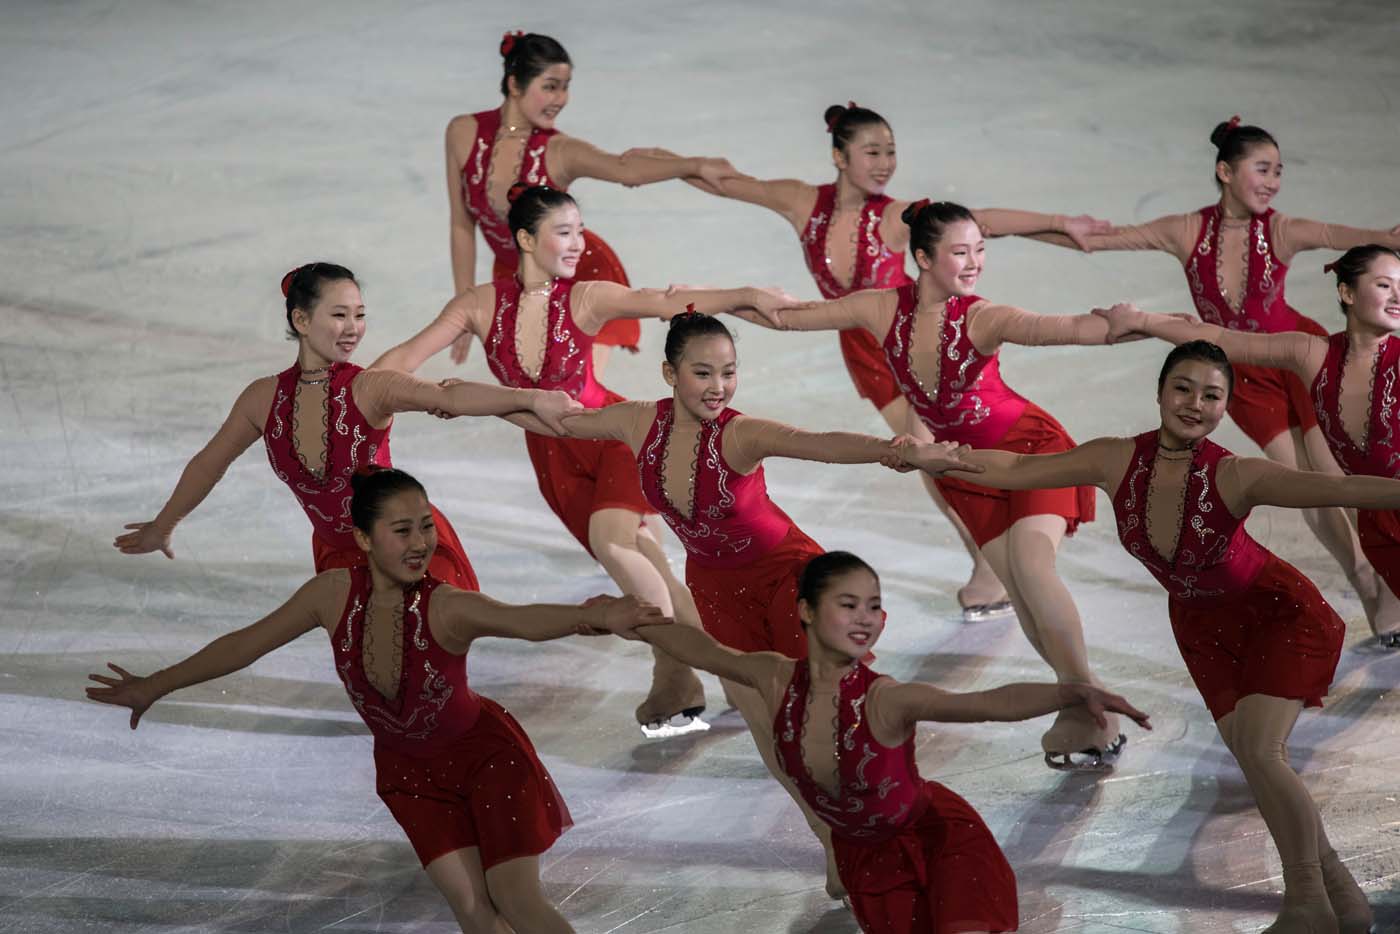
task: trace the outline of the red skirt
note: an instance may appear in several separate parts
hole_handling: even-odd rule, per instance
[[[1361,548],[1375,570],[1394,594],[1400,594],[1400,514],[1393,510],[1358,510],[1358,529]]]
[[[1273,554],[1246,591],[1195,604],[1169,599],[1169,618],[1186,667],[1215,721],[1231,712],[1240,698],[1253,694],[1302,700],[1307,707],[1320,707],[1334,675],[1345,636],[1345,624],[1306,576]]]
[[[813,557],[825,553],[822,548],[793,524],[783,541],[748,565],[735,568],[707,567],[687,559],[686,582],[694,598],[705,631],[722,644],[739,651],[775,651],[792,658],[806,658],[807,640],[797,610],[797,580],[802,567]]]
[[[479,591],[479,582],[455,531],[444,515],[434,506],[430,506],[438,539],[436,548],[429,561],[427,573],[443,582],[465,591]],[[336,548],[312,531],[312,547],[315,569],[318,574],[331,568],[350,568],[367,566],[366,554],[357,548]]]
[[[593,556],[589,541],[588,528],[591,515],[599,510],[612,508],[629,510],[642,516],[655,513],[642,492],[636,457],[624,442],[550,437],[526,431],[526,446],[535,471],[540,491],[550,508],[585,549]],[[623,397],[606,389],[605,406],[624,401]]]
[[[956,793],[935,782],[925,781],[922,790],[922,811],[898,836],[875,843],[864,843],[833,835],[833,845],[839,876],[847,888],[854,912],[863,931],[884,934],[951,934],[974,931],[1000,932],[1018,929],[1018,908],[1015,875],[996,841],[976,810]]]
[[[1010,491],[993,489],[955,478],[938,478],[935,482],[943,495],[965,524],[979,547],[1003,534],[1022,517],[1046,514],[1063,516],[1067,523],[1067,535],[1073,535],[1080,524],[1094,520],[1096,488],[1087,486],[1039,490]],[[1027,403],[1025,410],[994,448],[1018,454],[1049,454],[1072,450],[1076,444],[1063,426],[1046,411],[1033,403]]]
[[[1296,427],[1304,432],[1318,425],[1308,390],[1296,375],[1286,370],[1242,364],[1231,364],[1234,372],[1234,388],[1227,406],[1229,415],[1246,435],[1261,448],[1284,432]],[[1300,314],[1298,331],[1325,338],[1330,335],[1320,324]]]
[[[575,271],[574,281],[608,281],[631,287],[629,280],[619,258],[608,244],[590,229],[584,228],[584,252]],[[607,322],[595,337],[595,343],[622,347],[634,353],[639,351],[640,331],[640,322],[634,319],[614,319]],[[518,264],[505,264],[498,257],[493,265],[492,281],[513,274]]]
[[[877,410],[882,410],[891,402],[902,395],[879,342],[870,332],[863,328],[853,328],[839,331],[839,344],[847,370],[861,397],[870,401]]]
[[[523,728],[503,707],[484,696],[476,725],[457,745],[429,758],[415,758],[376,742],[374,753],[378,794],[404,830],[423,866],[446,854],[462,848],[478,847],[484,870],[511,859],[543,853],[573,823],[569,811]]]

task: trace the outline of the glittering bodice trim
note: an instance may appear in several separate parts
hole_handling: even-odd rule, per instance
[[[389,426],[379,429],[372,427],[354,403],[351,384],[362,368],[348,363],[332,364],[327,387],[325,418],[325,471],[319,475],[308,468],[296,451],[293,436],[293,409],[300,367],[295,364],[278,375],[274,399],[264,427],[263,439],[273,473],[291,490],[319,535],[336,548],[353,548],[350,479],[354,472],[370,463],[391,467],[389,444]]]
[[[1245,517],[1233,517],[1220,495],[1216,478],[1219,462],[1232,453],[1204,438],[1196,445],[1182,493],[1182,501],[1175,553],[1169,560],[1153,546],[1148,530],[1148,497],[1158,450],[1158,432],[1154,430],[1136,437],[1133,457],[1113,501],[1120,541],[1130,554],[1141,562],[1173,597],[1191,602],[1235,593],[1247,586],[1262,565],[1267,554],[1244,530]]]
[[[1397,437],[1396,424],[1400,414],[1400,340],[1387,335],[1373,358],[1367,424],[1363,437],[1358,444],[1346,430],[1341,413],[1341,392],[1351,344],[1345,331],[1330,336],[1326,358],[1313,382],[1312,398],[1320,429],[1339,464],[1347,473],[1388,477],[1400,477],[1400,441]]]
[[[869,687],[880,676],[859,662],[840,681],[834,730],[838,793],[834,796],[816,782],[802,755],[802,735],[805,728],[821,729],[830,719],[819,715],[808,717],[807,708],[810,701],[810,672],[806,660],[798,660],[774,722],[774,741],[779,763],[796,784],[806,803],[839,835],[868,841],[896,835],[910,816],[922,783],[914,758],[913,738],[894,748],[881,745],[873,738],[865,708]]]
[[[885,195],[869,195],[862,207],[856,230],[856,254],[851,283],[844,287],[832,273],[828,239],[836,198],[836,184],[818,186],[818,195],[811,214],[800,238],[806,263],[823,297],[832,300],[863,289],[897,287],[911,282],[905,272],[903,256],[888,249],[880,233],[880,225],[884,210],[893,200]]]
[[[464,207],[482,233],[497,259],[512,270],[518,266],[518,253],[505,218],[498,215],[490,203],[487,188],[495,145],[501,122],[500,111],[494,109],[473,114],[476,124],[476,137],[461,170],[462,196]],[[517,179],[520,184],[557,186],[547,173],[545,154],[549,140],[557,130],[534,128],[526,142]]]
[[[656,415],[637,457],[642,490],[650,505],[657,510],[679,538],[691,558],[708,565],[738,565],[771,549],[787,535],[792,523],[768,498],[762,465],[746,476],[733,470],[721,454],[724,428],[741,413],[729,407],[713,420],[702,421],[695,449],[692,512],[688,517],[667,495],[665,483],[665,463],[674,425],[674,399],[661,399],[656,402]]]
[[[543,360],[537,362],[536,375],[532,377],[518,356],[518,323],[519,301],[522,290],[519,280],[511,276],[495,281],[496,308],[486,342],[487,362],[493,374],[503,385],[519,388],[535,388],[565,391],[588,407],[600,406],[605,391],[593,378],[591,349],[594,337],[583,332],[573,320],[570,301],[574,281],[556,280],[547,301]]]
[[[1285,303],[1284,288],[1288,267],[1279,261],[1271,240],[1271,209],[1250,219],[1246,233],[1244,255],[1235,257],[1222,257],[1222,214],[1218,205],[1211,205],[1201,209],[1202,225],[1200,235],[1184,267],[1193,301],[1201,318],[1214,325],[1250,332],[1278,332],[1296,330],[1300,316]],[[1225,292],[1221,267],[1222,262],[1239,262],[1243,267],[1243,296],[1235,296],[1233,302]]]
[[[367,567],[350,568],[351,582],[344,611],[331,640],[337,672],[354,707],[378,741],[411,754],[426,754],[457,741],[472,728],[480,709],[480,700],[467,686],[465,658],[448,653],[433,638],[427,622],[431,598],[440,582],[429,576],[404,590],[401,671],[398,694],[390,700],[371,685],[364,668],[364,630],[372,587],[371,573]]]
[[[939,360],[937,385],[931,393],[914,369],[911,361],[914,323],[917,313],[917,284],[912,284],[898,288],[899,301],[895,317],[883,343],[884,353],[901,391],[924,423],[938,440],[970,444],[976,447],[991,447],[998,443],[1023,412],[1027,401],[1008,387],[999,375],[999,354],[985,355],[978,352],[966,333],[968,308],[983,300],[977,296],[952,296],[946,302],[939,331],[937,352]]]

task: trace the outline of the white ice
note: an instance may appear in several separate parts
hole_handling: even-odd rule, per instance
[[[315,258],[345,263],[362,275],[372,318],[362,363],[424,324],[449,295],[441,132],[450,115],[495,106],[500,32],[519,27],[557,35],[577,62],[564,129],[613,151],[640,144],[726,157],[758,176],[831,177],[823,107],[852,98],[887,115],[899,136],[898,195],[1142,220],[1210,202],[1211,126],[1237,112],[1279,135],[1287,165],[1282,211],[1375,228],[1400,223],[1397,26],[1391,2],[1289,2],[837,3],[326,3],[10,2],[0,7],[0,584],[0,931],[452,931],[450,916],[373,790],[369,737],[342,696],[322,638],[310,635],[237,675],[161,702],[132,734],[121,712],[85,701],[84,677],[110,660],[147,672],[270,610],[310,574],[307,521],[253,450],[176,534],[176,559],[120,556],[109,544],[124,522],[149,519],[245,383],[290,363],[276,283],[286,269]],[[1104,680],[1152,711],[1156,732],[1133,732],[1120,770],[1104,781],[1052,774],[1039,761],[1041,723],[926,727],[918,735],[922,771],[966,796],[984,814],[1020,877],[1023,931],[1255,931],[1274,915],[1281,887],[1276,851],[1178,658],[1158,586],[1121,551],[1102,516],[1063,548],[1059,565],[1084,613],[1092,658]],[[823,896],[820,850],[731,711],[709,733],[653,745],[639,740],[631,715],[649,666],[637,645],[574,638],[544,646],[494,641],[472,652],[473,685],[520,716],[571,805],[577,824],[542,860],[546,890],[582,932],[852,932],[855,923]],[[964,627],[953,600],[967,563],[913,478],[868,469],[771,462],[772,495],[822,544],[860,552],[881,570],[892,625],[880,647],[881,670],[965,690],[1047,675],[1012,620]],[[1260,509],[1251,530],[1314,578],[1351,626],[1328,708],[1303,715],[1291,749],[1336,844],[1391,926],[1400,918],[1400,657],[1372,651],[1356,598],[1295,514]],[[612,586],[541,504],[515,428],[408,416],[394,429],[395,462],[419,475],[461,534],[487,591],[509,601],[576,600]],[[672,183],[634,190],[584,181],[575,187],[587,220],[618,249],[635,283],[779,284],[815,296],[792,234],[778,217]],[[1065,313],[1128,298],[1160,311],[1188,309],[1182,271],[1165,255],[1081,256],[1033,242],[994,241],[981,293],[1035,310]],[[1159,343],[1112,349],[1007,350],[1007,378],[1082,438],[1151,428]],[[831,335],[775,335],[740,324],[741,409],[812,428],[884,429],[848,384]],[[641,356],[615,358],[607,381],[627,396],[658,397],[659,328],[648,326]],[[1291,271],[1290,300],[1334,329],[1340,321],[1316,252]],[[1218,439],[1245,452],[1250,444],[1231,426]],[[479,350],[462,373],[488,379]]]

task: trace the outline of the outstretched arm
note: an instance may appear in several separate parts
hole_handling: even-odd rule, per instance
[[[1105,320],[1091,312],[1075,315],[1039,314],[1014,307],[983,302],[973,306],[969,314],[968,337],[979,352],[988,355],[996,352],[1003,343],[1036,346],[1070,345],[1099,346],[1109,343],[1110,328]],[[1118,337],[1118,343],[1133,339],[1134,335],[1125,334]]]
[[[1320,249],[1343,250],[1374,243],[1400,251],[1400,225],[1389,229],[1365,229],[1325,223],[1301,218],[1296,218],[1275,214],[1273,222],[1275,226],[1273,245],[1280,261],[1288,266],[1299,251]]]
[[[414,336],[387,351],[371,364],[370,369],[390,369],[412,374],[427,360],[451,344],[462,334],[477,331],[475,320],[480,302],[479,287],[462,292],[449,301],[434,320]]]
[[[652,403],[637,401],[629,401],[614,404],[598,409],[585,409],[563,419],[564,432],[565,436],[583,439],[621,441],[635,450],[645,436],[645,429],[654,417],[655,409]]]
[[[658,608],[633,596],[618,597],[596,596],[579,605],[559,604],[510,605],[483,594],[449,588],[435,593],[433,608],[435,618],[443,624],[443,646],[455,654],[464,654],[473,640],[486,637],[507,638],[538,642],[556,639],[571,635],[611,633],[630,638],[637,638],[631,633],[636,627],[672,623]]]
[[[638,636],[684,664],[707,671],[727,680],[758,689],[772,680],[786,659],[781,654],[770,652],[739,652],[721,644],[703,630],[693,626],[672,625],[645,627],[637,630]]]
[[[1002,721],[1021,721],[1076,706],[1084,705],[1101,727],[1106,726],[1105,711],[1129,716],[1143,729],[1151,729],[1148,715],[1137,709],[1121,696],[1088,684],[1076,683],[1026,683],[1010,684],[984,691],[961,693],[949,692],[921,682],[891,684],[877,695],[879,705],[892,713],[888,718],[909,728],[921,721],[964,722]]]
[[[740,174],[726,159],[678,156],[659,149],[634,149],[623,155],[608,153],[576,137],[556,136],[550,162],[552,168],[557,168],[561,179],[593,178],[630,186],[638,186],[666,180],[696,177],[715,187],[724,180]]]
[[[1090,232],[1078,237],[1072,237],[1062,233],[1043,233],[1021,234],[1031,239],[1085,252],[1129,250],[1146,250],[1166,252],[1183,261],[1194,246],[1195,236],[1199,229],[1199,215],[1179,214],[1158,218],[1146,224],[1115,226],[1106,232]]]
[[[1187,315],[1171,315],[1143,312],[1127,302],[1104,309],[1094,309],[1094,314],[1109,323],[1108,343],[1115,343],[1127,336],[1148,335],[1177,345],[1194,340],[1203,340],[1218,345],[1232,362],[1290,370],[1310,385],[1325,361],[1327,346],[1327,339],[1300,332],[1283,332],[1271,334],[1254,334],[1218,327]]]
[[[1111,464],[1122,455],[1123,439],[1097,438],[1062,453],[1035,455],[1020,455],[993,449],[974,450],[962,455],[962,459],[983,470],[972,479],[979,485],[1006,490],[1052,489],[1086,485],[1108,487]],[[935,453],[933,443],[907,441],[899,447],[905,462],[919,469],[926,469],[924,465]],[[960,477],[964,471],[954,469],[948,472],[950,477]]]
[[[1289,508],[1308,508],[1334,506],[1379,510],[1400,510],[1400,480],[1373,476],[1336,474],[1292,469],[1262,458],[1235,457],[1221,466],[1220,491],[1237,515],[1257,506],[1268,505]]]
[[[207,444],[186,465],[172,494],[153,521],[127,523],[124,527],[130,531],[114,539],[114,546],[125,554],[141,554],[159,550],[171,559],[175,558],[171,541],[176,525],[205,499],[221,479],[230,465],[261,436],[261,420],[266,418],[275,379],[266,378],[249,385],[235,402],[224,423]]]
[[[747,416],[741,416],[731,421],[725,445],[725,457],[736,470],[745,474],[767,457],[781,457],[837,464],[879,463],[895,469],[905,466],[895,442],[867,435],[848,432],[810,432],[781,423]],[[970,450],[949,444],[936,444],[924,453],[925,469],[934,474],[957,468],[964,468],[975,472],[978,468],[966,458]]]
[[[601,281],[586,281],[574,286],[571,311],[577,324],[587,332],[596,333],[607,321],[619,318],[658,318],[666,320],[692,307],[699,313],[709,315],[752,311],[771,316],[786,308],[803,306],[799,300],[777,289],[746,287],[730,289],[716,289],[675,286],[667,290],[649,289],[631,289],[616,283]]]
[[[882,341],[888,331],[898,306],[898,297],[893,289],[874,289],[854,292],[836,300],[802,303],[770,313],[746,314],[741,316],[750,322],[769,329],[803,331],[836,330],[863,328]]]
[[[334,570],[323,573],[305,584],[283,605],[255,623],[220,637],[183,661],[145,677],[136,676],[113,663],[107,665],[118,677],[93,674],[88,677],[102,686],[86,688],[90,700],[131,708],[130,727],[135,729],[144,712],[160,698],[176,690],[221,677],[246,667],[264,655],[323,623],[317,607],[334,603],[334,595],[345,579],[345,571]]]
[[[356,403],[372,425],[381,425],[398,412],[432,412],[446,417],[461,416],[500,416],[529,413],[537,417],[553,432],[562,432],[564,415],[583,410],[583,406],[564,392],[514,388],[478,382],[455,380],[432,383],[392,369],[365,370],[355,378],[353,389]]]
[[[1085,252],[1092,252],[1093,246],[1092,237],[1111,234],[1115,228],[1111,222],[1086,215],[1071,216],[992,208],[975,210],[973,214],[985,237],[993,237],[1014,235],[1027,236],[1038,234],[1057,234],[1068,238],[1074,247]]]

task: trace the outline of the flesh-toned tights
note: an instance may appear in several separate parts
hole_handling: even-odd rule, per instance
[[[545,897],[540,887],[538,856],[520,857],[502,862],[483,872],[478,847],[469,847],[450,852],[436,859],[426,867],[427,874],[449,903],[462,931],[468,934],[511,934],[515,932],[540,932],[544,934],[568,934],[575,930]]]

